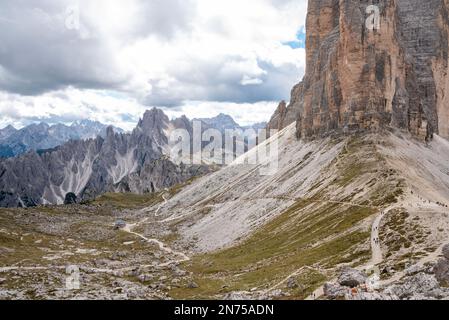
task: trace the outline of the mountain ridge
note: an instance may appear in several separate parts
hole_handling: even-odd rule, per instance
[[[0,151],[0,157],[12,157],[20,155],[34,149],[34,151],[52,149],[61,145],[71,140],[86,140],[100,136],[105,137],[108,126],[97,121],[84,120],[77,121],[70,125],[58,124],[50,125],[44,122],[29,125],[20,129],[16,129],[12,126],[8,126],[4,129],[0,129],[0,149],[3,148],[5,150],[2,154]],[[121,128],[113,127],[116,132],[123,132]]]
[[[44,204],[63,204],[65,197],[68,193],[73,193],[78,197],[79,201],[93,198],[107,192],[116,192],[151,193],[182,182],[208,171],[206,167],[201,165],[195,166],[177,165],[170,161],[164,152],[164,148],[168,143],[168,138],[170,123],[168,117],[160,110],[155,108],[145,112],[134,130],[130,133],[116,133],[112,127],[108,127],[104,138],[100,137],[86,140],[72,140],[54,149],[38,153],[31,151],[19,157],[15,158],[0,160],[0,206],[6,207],[29,206]]]

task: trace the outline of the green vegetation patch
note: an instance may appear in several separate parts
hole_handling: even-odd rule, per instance
[[[338,264],[369,259],[370,251],[358,250],[360,246],[368,241],[370,233],[352,228],[375,213],[374,209],[370,208],[330,203],[318,203],[312,200],[303,200],[298,202],[283,214],[266,225],[244,242],[234,247],[210,254],[195,257],[188,268],[195,275],[194,280],[199,284],[199,288],[195,289],[178,288],[171,291],[174,298],[203,298],[212,297],[217,294],[236,291],[248,291],[254,288],[262,291],[267,285],[273,286],[282,281],[292,273],[300,279],[300,287],[290,292],[290,297],[305,298],[328,278],[325,270],[334,268]]]
[[[151,206],[163,200],[161,194],[147,194],[141,195],[129,193],[107,193],[97,198],[91,202],[92,205],[96,205],[103,206],[105,205],[114,207],[120,209],[134,209],[146,207]]]
[[[383,245],[386,250],[386,258],[393,261],[391,264],[394,265],[396,270],[399,271],[406,269],[406,265],[418,260],[423,255],[417,248],[410,253],[410,247],[415,246],[420,247],[425,246],[427,236],[426,235],[425,229],[416,218],[412,219],[407,211],[403,208],[399,208],[389,212],[385,219],[385,222],[381,230],[380,238],[383,240]]]

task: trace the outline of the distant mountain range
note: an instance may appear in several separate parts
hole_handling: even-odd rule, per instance
[[[169,158],[170,153],[169,138],[172,131],[178,129],[184,129],[191,133],[193,132],[192,122],[185,116],[171,120],[160,110],[154,109],[146,112],[133,131],[129,133],[121,133],[119,129],[104,126],[100,123],[85,121],[76,123],[69,127],[62,125],[49,126],[45,124],[32,125],[21,130],[8,127],[0,131],[8,159],[0,159],[0,207],[25,207],[43,204],[63,204],[68,195],[74,196],[79,200],[88,200],[107,192],[152,193],[172,186],[207,172],[211,169],[206,165],[196,165],[175,164]],[[219,130],[242,128],[229,116],[221,115],[211,119],[201,119],[205,125],[202,129],[215,128]],[[22,154],[13,158],[16,154]]]
[[[245,130],[248,129],[253,129],[257,130],[266,128],[267,124],[266,122],[257,123],[253,125],[249,126],[241,126],[230,116],[222,113],[217,116],[212,118],[197,118],[192,121],[200,121],[207,127],[216,129],[224,133],[226,131],[224,130],[241,129]]]
[[[105,139],[108,126],[97,121],[84,120],[75,122],[69,126],[63,124],[49,125],[45,123],[33,124],[25,127],[19,130],[10,125],[0,130],[0,158],[7,158],[19,156],[31,150],[38,151],[38,153],[55,148],[71,140],[82,140],[93,139],[99,136]],[[204,129],[213,128],[223,132],[228,129],[253,129],[258,130],[266,127],[267,123],[259,123],[252,126],[241,127],[230,115],[221,114],[215,117],[211,118],[193,119],[202,122]],[[178,127],[186,128],[191,127],[191,121],[185,117],[181,117],[172,121],[178,123]],[[117,127],[113,127],[114,132],[119,133],[125,132]],[[184,125],[180,124],[184,121]]]
[[[32,150],[38,151],[51,149],[61,145],[71,140],[84,140],[96,138],[98,136],[105,138],[108,126],[96,121],[84,120],[75,122],[70,126],[62,124],[57,124],[51,126],[45,123],[33,124],[18,130],[11,126],[5,128],[0,130],[0,157],[6,158],[18,156]],[[122,133],[122,129],[113,127],[115,132]]]

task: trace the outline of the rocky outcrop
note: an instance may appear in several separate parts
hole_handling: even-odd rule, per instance
[[[442,253],[444,257],[440,259],[437,263],[434,268],[434,272],[437,280],[439,281],[441,285],[448,286],[449,284],[449,245],[446,245],[443,249]]]
[[[329,300],[366,300],[371,301],[378,300],[430,300],[445,299],[449,297],[449,291],[445,288],[441,287],[434,275],[420,268],[416,273],[409,274],[400,281],[384,288],[380,290],[373,290],[364,285],[364,283],[360,283],[356,286],[353,285],[356,283],[327,283],[324,287],[324,297]]]
[[[353,288],[357,287],[363,284],[365,284],[368,278],[367,275],[360,271],[355,269],[348,268],[344,268],[342,271],[340,276],[338,280],[338,283],[342,286]]]
[[[291,116],[296,116],[298,137],[303,138],[319,137],[334,132],[377,131],[387,127],[393,127],[408,131],[424,139],[430,139],[435,132],[449,138],[449,103],[448,52],[449,2],[445,0],[430,0],[425,2],[417,0],[331,0],[319,1],[309,0],[307,23],[307,64],[305,78],[293,91],[291,101],[287,111],[282,106],[275,115],[274,126],[280,123],[283,128],[292,122]]]
[[[404,275],[401,279],[375,289],[366,286],[363,281],[363,274],[359,271],[347,268],[342,270],[338,283],[327,283],[324,287],[324,295],[326,299],[333,300],[341,299],[350,300],[445,300],[449,299],[449,289],[447,289],[449,269],[449,259],[443,258],[437,263],[430,263],[423,266],[418,264],[412,266],[405,271]]]
[[[435,276],[435,275],[424,272],[421,272],[404,278],[400,283],[392,285],[384,290],[384,294],[397,297],[401,300],[444,300],[449,298],[449,291],[447,288],[441,287]]]
[[[274,114],[270,120],[267,126],[267,130],[280,130],[288,125],[286,119],[288,109],[285,101],[281,101],[279,105]]]
[[[445,245],[442,250],[442,253],[445,259],[449,260],[449,244],[447,245]]]
[[[323,290],[324,292],[324,296],[332,300],[344,299],[348,293],[349,289],[337,284],[327,283],[324,286]]]
[[[300,108],[294,107],[292,106],[302,106],[303,102],[303,83],[301,82],[292,89],[291,94],[291,101],[288,107],[285,101],[281,101],[279,105],[267,126],[267,130],[280,130],[288,126],[294,122],[299,118],[300,114]]]

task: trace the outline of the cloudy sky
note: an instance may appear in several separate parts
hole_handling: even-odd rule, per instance
[[[68,123],[86,118],[131,129],[145,110],[154,106],[161,107],[172,117],[184,114],[191,118],[215,116],[221,112],[231,114],[241,125],[267,120],[281,99],[288,100],[291,87],[302,78],[305,66],[304,33],[307,0],[58,0],[1,0],[0,5],[0,128],[10,124],[19,127],[37,121]]]

